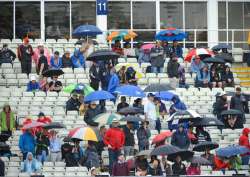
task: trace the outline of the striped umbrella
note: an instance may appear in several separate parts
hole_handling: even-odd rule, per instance
[[[131,30],[125,30],[123,31],[117,31],[111,32],[109,36],[108,35],[107,40],[111,41],[124,39],[125,40],[131,40],[129,39],[134,38],[138,35],[136,33]]]
[[[191,62],[191,61],[193,57],[198,55],[199,56],[204,59],[205,57],[209,57],[213,56],[213,52],[208,49],[204,48],[195,48],[191,50],[190,51],[185,58],[185,61]]]
[[[96,141],[97,143],[98,139],[97,141],[97,136],[95,132],[92,128],[88,127],[79,127],[77,128],[76,128],[70,131],[68,135],[71,138],[73,138],[86,141]]]
[[[113,123],[111,122],[115,119],[116,119],[120,120],[122,117],[121,115],[114,113],[102,113],[104,114],[100,114],[93,118],[94,121],[98,123],[100,124],[98,125],[109,125]]]

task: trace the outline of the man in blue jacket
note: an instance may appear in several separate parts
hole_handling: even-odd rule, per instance
[[[75,49],[74,53],[71,57],[71,60],[73,64],[73,68],[85,68],[85,60],[83,55],[79,49]]]
[[[111,76],[110,80],[109,81],[108,88],[108,92],[112,93],[113,95],[114,93],[114,92],[119,85],[120,82],[118,77],[115,71],[115,68],[112,68],[110,72]]]
[[[31,152],[33,155],[35,152],[35,148],[36,142],[34,137],[31,133],[30,130],[26,130],[20,137],[19,142],[19,148],[21,151],[23,155],[23,159],[24,161],[27,156],[28,152]]]
[[[184,129],[184,125],[183,124],[179,124],[178,129],[173,133],[171,141],[171,144],[178,147],[182,149],[188,149],[190,144],[190,141],[187,133]]]

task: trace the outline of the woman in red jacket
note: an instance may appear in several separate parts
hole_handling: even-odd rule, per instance
[[[244,146],[248,148],[250,151],[250,146],[248,134],[250,133],[250,129],[248,128],[244,128],[242,132],[242,134],[239,139],[239,145]],[[242,165],[248,165],[249,163],[249,161],[250,153],[245,153],[247,154],[243,154],[241,155],[242,161]]]
[[[229,160],[224,160],[220,158],[216,155],[214,157],[214,161],[215,165],[213,170],[218,171],[218,170],[222,170],[223,172],[230,167],[229,162]]]

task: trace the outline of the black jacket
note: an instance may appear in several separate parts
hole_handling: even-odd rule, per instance
[[[171,78],[175,77],[178,78],[179,76],[178,72],[179,64],[177,61],[170,60],[168,63],[167,68],[168,77]]]
[[[222,72],[221,76],[221,80],[227,82],[228,79],[231,79],[233,82],[234,79],[233,74],[230,70],[229,72]]]
[[[130,130],[126,125],[123,129],[125,136],[125,142],[124,146],[134,146],[135,145],[134,134],[132,131],[133,130]]]
[[[245,96],[241,94],[240,96],[236,95],[231,98],[230,107],[231,109],[235,109],[239,110],[243,113],[249,113],[248,102],[248,101],[245,97]]]
[[[81,104],[78,99],[76,99],[70,98],[66,103],[66,111],[78,111]]]
[[[101,110],[96,107],[95,109],[88,108],[86,112],[85,111],[84,120],[85,121],[87,125],[94,126],[98,126],[98,123],[95,122],[94,123],[93,118],[102,112],[99,111]]]
[[[195,135],[197,139],[198,143],[201,142],[207,141],[211,141],[211,138],[208,132],[204,130],[203,131],[199,130],[201,131],[196,131],[196,134]]]
[[[50,142],[47,136],[43,135],[42,133],[38,133],[36,143],[36,155],[41,155],[42,153],[42,151],[46,151],[47,156],[48,154],[48,148],[50,144]]]
[[[12,61],[14,61],[16,57],[16,54],[11,50],[7,48],[8,49],[2,49],[0,52],[0,63],[12,63]]]
[[[175,163],[172,165],[172,169],[173,175],[186,175],[186,168],[184,164],[183,163],[179,164]]]
[[[182,130],[184,131],[180,132],[177,130],[177,131],[173,133],[171,141],[171,144],[178,147],[182,149],[188,149],[190,144],[190,140],[186,131]]]
[[[119,103],[117,106],[117,112],[121,111],[119,110],[123,108],[129,107],[129,104],[125,102],[126,103]]]
[[[91,82],[99,82],[100,80],[99,74],[97,70],[97,67],[93,65],[90,67],[89,74],[89,75]]]
[[[0,159],[0,176],[5,176],[5,166],[4,162]]]

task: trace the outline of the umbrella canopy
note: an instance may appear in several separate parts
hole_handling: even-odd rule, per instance
[[[215,118],[195,118],[197,119],[193,119],[190,121],[194,123],[191,125],[195,127],[200,126],[204,127],[215,126],[224,126],[224,124],[219,120]]]
[[[141,49],[146,50],[151,50],[154,46],[155,48],[155,44],[150,44],[152,43],[148,44],[145,44],[141,46]]]
[[[60,69],[49,69],[45,71],[41,74],[45,77],[48,77],[59,76],[65,73]]]
[[[98,27],[97,27],[93,25],[82,25],[78,27],[73,31],[73,35],[76,36],[80,37],[85,36],[95,36],[103,33],[102,32]]]
[[[212,50],[216,50],[227,49],[231,49],[231,46],[230,46],[226,44],[219,44],[214,46],[213,45]]]
[[[176,157],[179,156],[180,156],[183,161],[188,160],[192,158],[194,154],[194,152],[187,150],[180,149],[178,152],[171,154],[168,155],[167,159],[171,161],[175,162]]]
[[[150,156],[150,155],[152,151],[153,150],[145,150],[141,151],[137,154],[136,153],[137,158],[139,156]]]
[[[179,110],[173,114],[169,117],[167,121],[171,121],[175,119],[185,119],[185,118],[189,119],[192,118],[190,119],[195,118],[199,118],[202,116],[195,111],[193,110]]]
[[[120,121],[135,122],[140,122],[145,121],[143,119],[137,116],[127,116],[122,118],[121,119]]]
[[[8,139],[12,136],[9,134],[5,133],[1,133],[0,136],[0,142],[4,142],[8,141]]]
[[[107,38],[107,40],[111,41],[116,40],[123,40],[121,39],[127,40],[135,38],[137,35],[136,33],[131,30],[124,30],[122,31],[117,31],[111,32],[111,33]]]
[[[164,145],[163,145],[156,147],[158,148],[153,149],[150,155],[152,156],[153,155],[167,155],[176,153],[180,151],[181,149],[175,146],[168,144]]]
[[[219,144],[213,142],[205,141],[206,142],[201,142],[193,147],[193,151],[202,152],[206,151],[207,150],[211,150],[215,149],[219,147]]]
[[[59,122],[54,122],[47,124],[43,125],[43,128],[46,129],[59,129],[66,128],[64,124]]]
[[[220,53],[216,55],[217,58],[221,58],[227,62],[232,63],[234,59],[231,54],[227,53]]]
[[[194,156],[189,160],[192,164],[205,165],[211,165],[211,162],[209,161],[205,158],[198,156]]]
[[[119,110],[118,113],[122,115],[131,115],[140,114],[144,114],[144,110],[136,107],[134,107],[128,106],[130,107],[126,107]]]
[[[101,114],[100,114],[93,118],[94,121],[98,123],[100,124],[98,125],[109,125],[113,123],[111,122],[115,119],[119,120],[123,117],[121,115],[114,113],[103,113]]]
[[[244,154],[250,152],[250,150],[244,146],[236,145],[232,145],[222,148],[218,148],[220,149],[216,150],[216,155],[222,157],[227,157],[227,158],[237,155]]]
[[[84,84],[81,83],[77,84],[71,84],[64,88],[63,91],[67,93],[71,93],[75,91],[75,92],[85,95],[85,96],[95,91],[94,89],[87,84]]]
[[[0,150],[9,150],[10,149],[9,145],[3,142],[0,142]]]
[[[68,135],[71,138],[73,138],[86,141],[96,141],[97,143],[98,139],[97,141],[97,136],[95,132],[92,128],[88,127],[79,127],[77,128],[76,128],[70,131]]]
[[[121,86],[117,88],[116,87],[115,93],[117,93],[122,96],[137,97],[141,97],[139,98],[145,97],[145,93],[140,89],[142,88],[132,85],[124,85],[122,86]]]
[[[172,132],[170,131],[166,131],[162,132],[154,137],[152,141],[152,144],[156,144],[160,142],[165,141],[167,138],[172,136]]]
[[[161,100],[168,101],[172,100],[174,96],[177,96],[171,92],[166,91],[162,91],[157,93],[156,92],[155,97],[157,97],[161,99]]]
[[[221,58],[214,56],[216,57],[209,57],[204,59],[203,62],[208,63],[216,63],[221,64],[225,63],[225,60]]]
[[[191,62],[192,58],[197,55],[198,55],[203,58],[207,57],[211,57],[213,54],[213,52],[208,49],[202,48],[197,48],[193,49],[189,52],[185,58],[185,61]]]
[[[115,97],[110,93],[106,91],[101,90],[99,91],[95,91],[84,97],[84,102],[89,102],[103,100],[108,100],[115,99]]]
[[[239,110],[234,109],[231,109],[223,111],[222,110],[221,115],[242,115],[242,112]]]
[[[180,41],[186,38],[187,37],[187,33],[184,32],[175,28],[169,28],[165,30],[163,30],[161,31],[156,34],[155,37],[156,40],[167,41]]]
[[[126,71],[129,67],[132,67],[136,72],[136,73],[135,77],[139,79],[143,77],[143,74],[135,70],[136,67],[138,67],[138,65],[131,63],[119,63],[116,65],[115,66],[116,71],[119,71],[122,67],[126,67]]]
[[[100,61],[109,60],[116,59],[120,57],[120,55],[115,52],[114,52],[110,50],[100,50],[96,51],[92,53],[88,56],[86,60],[93,61]]]
[[[46,124],[39,122],[35,121],[31,121],[33,122],[24,125],[23,128],[23,129],[27,130],[28,129],[40,127],[42,127]]]
[[[173,88],[168,84],[151,84],[147,86],[144,90],[144,92],[159,92],[171,90],[174,90],[174,88]]]

